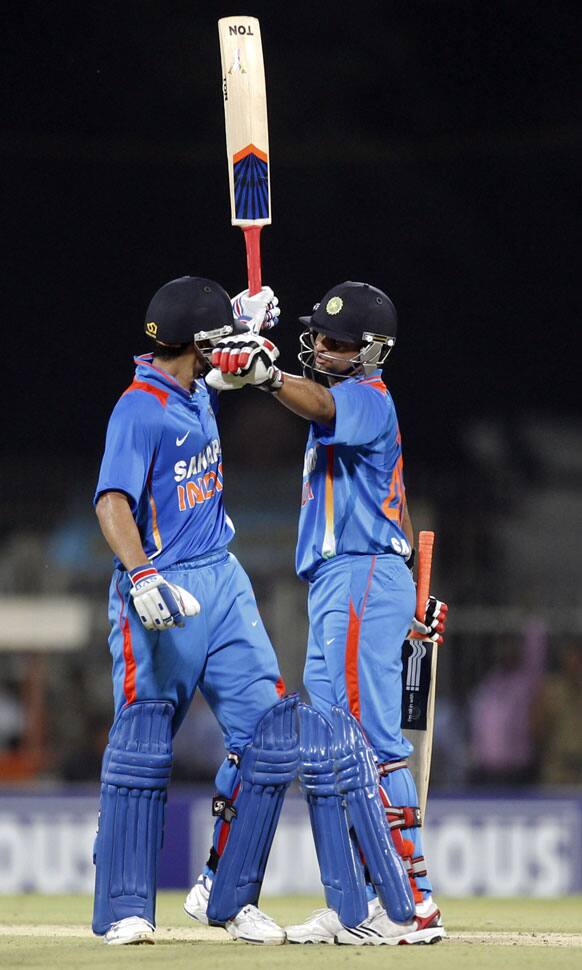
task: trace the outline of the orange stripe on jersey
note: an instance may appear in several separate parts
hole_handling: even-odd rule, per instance
[[[326,453],[327,463],[325,485],[325,533],[322,548],[322,554],[324,558],[329,558],[335,556],[336,552],[334,513],[334,495],[333,491],[334,483],[334,446],[326,446]]]
[[[375,379],[364,380],[358,383],[373,387],[378,390],[384,395],[388,394],[386,386],[382,380],[376,378]]]
[[[403,465],[403,459],[401,454],[393,469],[390,485],[389,492],[381,507],[383,512],[388,519],[395,522],[400,525],[402,521],[404,498]]]
[[[157,507],[153,496],[150,492],[149,499],[152,517],[152,533],[156,547],[156,552],[152,555],[157,555],[162,551],[163,545],[158,526],[157,511]]]
[[[286,693],[286,686],[284,681],[282,677],[279,677],[275,685],[275,688],[279,698],[283,698]]]
[[[361,626],[376,563],[376,556],[373,556],[360,615],[356,613],[352,600],[350,597],[348,630],[346,640],[345,663],[345,674],[348,704],[350,712],[359,721],[361,717],[358,660]]]
[[[155,543],[156,551],[151,556],[157,556],[162,551],[163,545],[158,525],[157,508],[152,489],[152,485],[153,471],[155,458],[152,458],[147,478],[147,482],[148,496],[152,519],[152,535]]]
[[[130,386],[123,392],[122,396],[132,391],[139,390],[143,391],[152,395],[158,399],[162,406],[166,406],[169,393],[143,381],[134,380]]]

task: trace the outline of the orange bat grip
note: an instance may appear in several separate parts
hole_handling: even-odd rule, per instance
[[[262,286],[261,271],[260,236],[262,226],[245,226],[241,227],[244,234],[247,260],[247,267],[249,290],[249,295],[253,295],[260,292]]]
[[[415,616],[420,622],[424,622],[426,607],[426,603],[430,593],[430,587],[432,560],[435,535],[433,531],[420,531],[418,538],[418,563],[417,576],[416,609]]]

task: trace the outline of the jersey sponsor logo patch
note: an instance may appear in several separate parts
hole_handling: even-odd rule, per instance
[[[219,439],[215,438],[189,461],[185,460],[181,460],[175,463],[174,468],[174,478],[177,483],[193,477],[208,469],[212,465],[216,464],[220,456],[220,444]],[[176,442],[178,445],[178,438]]]
[[[191,431],[187,431],[185,435],[182,437],[176,437],[176,446],[181,447],[184,443],[188,437]]]
[[[189,479],[185,485],[180,484],[176,486],[179,512],[184,512],[208,501],[223,490],[222,463],[220,463],[215,471],[210,470],[196,479]]]

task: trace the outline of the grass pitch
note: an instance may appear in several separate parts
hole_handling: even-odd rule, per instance
[[[368,970],[396,960],[401,970],[448,970],[471,963],[471,970],[500,970],[510,965],[511,970],[547,967],[548,958],[557,970],[582,968],[582,897],[570,897],[558,900],[488,899],[441,900],[449,939],[438,945],[418,947],[254,946],[232,941],[223,930],[199,926],[182,912],[183,894],[165,892],[158,897],[158,938],[156,946],[108,947],[90,933],[91,905],[90,897],[46,896],[33,895],[0,897],[0,967],[53,970],[96,968],[103,970],[139,967],[143,970],[255,970],[305,970],[314,966],[323,970]],[[286,897],[263,900],[262,907],[281,924],[299,922],[323,901],[316,897]]]

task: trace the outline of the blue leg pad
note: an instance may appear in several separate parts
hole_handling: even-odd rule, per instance
[[[166,792],[170,777],[172,761],[172,721],[175,709],[169,702],[144,701],[135,703],[123,709],[114,722],[103,760],[100,811],[94,858],[96,869],[93,927],[95,934],[104,935],[113,923],[129,916],[140,916],[155,926],[155,903],[158,863],[162,841]]]
[[[327,905],[336,911],[343,926],[355,927],[368,916],[368,906],[364,870],[357,847],[351,837],[346,810],[337,790],[335,773],[331,755],[332,729],[328,721],[312,707],[299,703],[298,710],[300,733],[300,745],[299,782],[307,800],[319,867]]]
[[[218,864],[209,899],[207,913],[210,924],[222,924],[237,914],[245,905],[257,903],[271,846],[287,788],[296,776],[299,758],[298,737],[295,721],[295,713],[298,697],[294,695],[279,702],[266,712],[257,726],[253,741],[244,751],[240,762],[241,784],[234,806],[236,814],[230,823],[229,837]]]
[[[332,726],[333,730],[332,753],[337,782],[338,791],[344,798],[350,820],[363,853],[370,878],[389,917],[396,922],[408,922],[414,917],[415,907],[410,883],[402,862],[395,849],[379,793],[379,778],[372,750],[355,718],[341,708],[334,706],[332,710]]]

